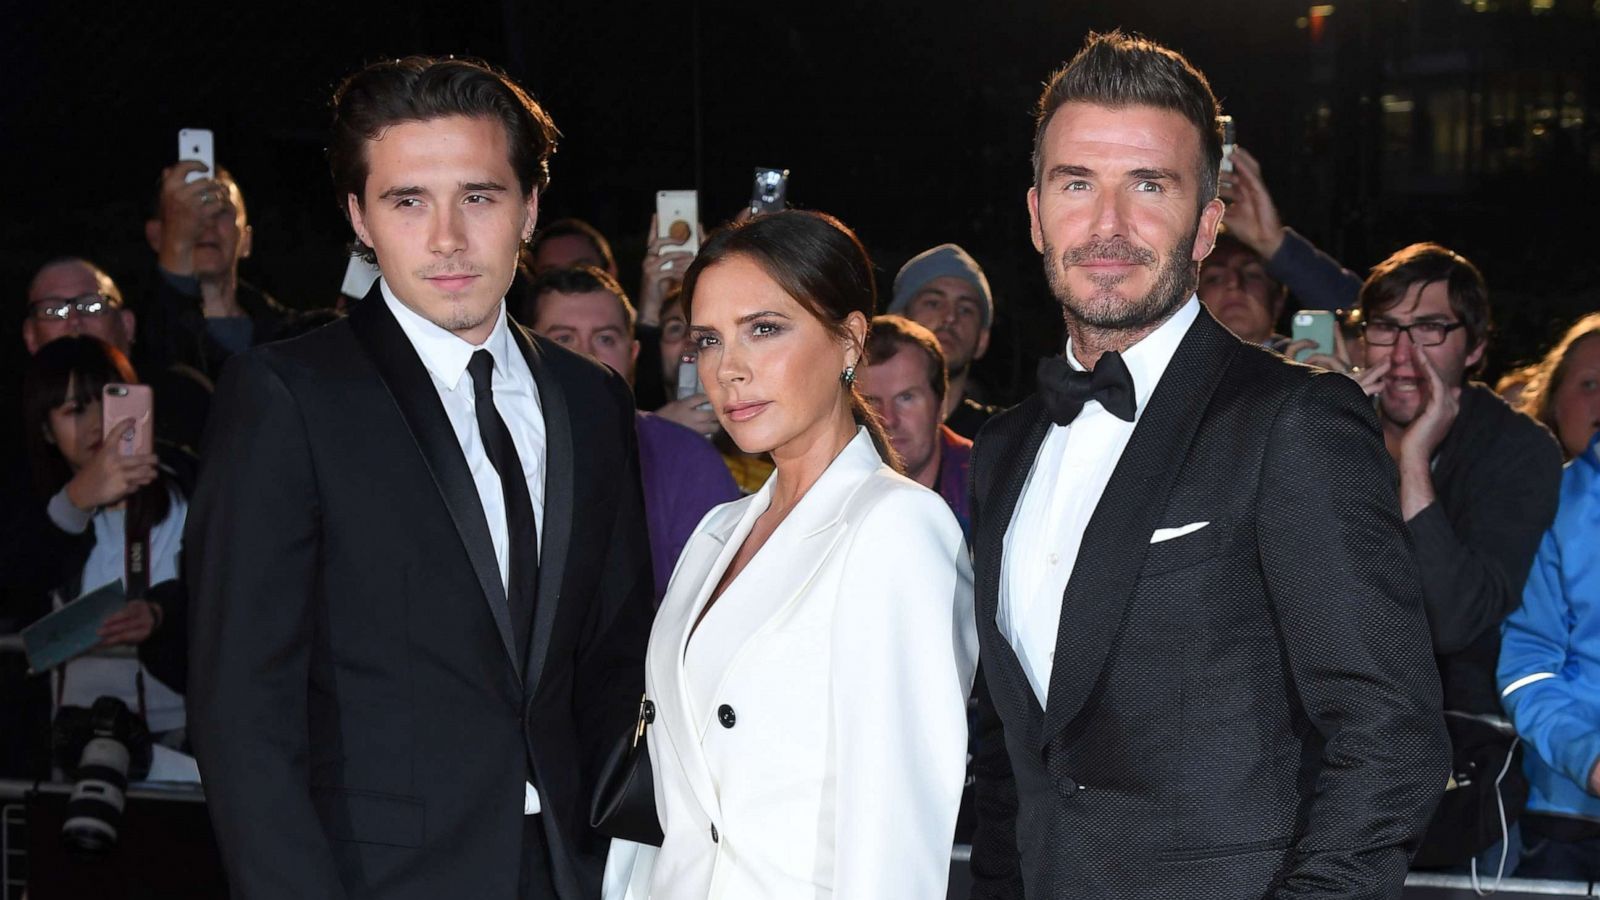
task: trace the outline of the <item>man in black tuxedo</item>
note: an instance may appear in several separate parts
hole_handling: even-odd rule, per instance
[[[329,156],[336,187],[361,242],[373,253],[384,276],[343,322],[234,357],[220,383],[186,538],[193,589],[191,731],[234,898],[585,898],[598,896],[602,845],[587,826],[588,803],[598,762],[632,722],[642,691],[642,660],[651,612],[650,561],[639,492],[631,397],[620,375],[526,331],[507,317],[503,302],[521,243],[532,232],[556,132],[543,110],[504,76],[472,62],[412,58],[377,64],[351,77],[337,92]]]
[[[978,824],[973,850],[974,898],[1398,898],[1409,857],[1446,782],[1449,758],[1416,570],[1397,504],[1393,471],[1372,408],[1352,379],[1294,364],[1231,335],[1194,298],[1197,264],[1211,249],[1223,209],[1215,194],[1220,152],[1216,102],[1203,76],[1170,49],[1115,32],[1096,36],[1048,85],[1039,108],[1035,185],[1028,194],[1034,241],[1068,326],[1067,352],[1040,365],[1040,392],[992,420],[979,435],[973,459],[977,610],[987,687],[982,696],[989,733],[976,760]]]

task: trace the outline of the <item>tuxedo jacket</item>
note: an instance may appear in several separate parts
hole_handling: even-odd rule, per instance
[[[1089,521],[1064,598],[1046,707],[1041,706],[1009,642],[996,626],[1006,531],[1050,420],[1037,395],[993,419],[981,433],[973,456],[976,604],[983,667],[972,895],[979,898],[1398,898],[1410,855],[1448,778],[1449,754],[1415,564],[1398,508],[1395,474],[1370,403],[1352,379],[1295,364],[1236,339],[1202,309],[1164,372]],[[1152,542],[1158,529],[1187,530],[1180,537]]]
[[[515,656],[509,609],[484,512],[463,454],[428,372],[375,287],[346,319],[290,341],[259,347],[232,359],[219,386],[186,536],[192,594],[190,726],[215,829],[235,898],[510,898],[518,896],[525,779],[537,786],[552,876],[561,900],[596,896],[602,847],[586,825],[596,765],[632,723],[642,691],[644,650],[651,612],[651,577],[637,471],[632,404],[626,385],[615,373],[510,324],[536,384],[545,424],[546,478],[537,606],[525,659]]]

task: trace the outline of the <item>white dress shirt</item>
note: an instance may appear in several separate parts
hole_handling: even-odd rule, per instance
[[[529,366],[511,334],[503,301],[493,329],[484,344],[475,346],[419,315],[398,299],[384,280],[380,280],[382,298],[420,357],[431,378],[463,452],[485,514],[503,584],[508,586],[510,561],[507,519],[500,478],[485,450],[477,425],[474,384],[466,369],[475,351],[486,348],[494,358],[493,394],[495,406],[510,433],[523,470],[541,543],[544,523],[545,427],[537,389]],[[533,785],[525,785],[525,814],[540,812],[540,800]]]
[[[1065,589],[1071,577],[1086,527],[1137,424],[1179,344],[1198,315],[1199,300],[1192,296],[1172,317],[1121,355],[1133,379],[1136,407],[1134,422],[1126,422],[1107,411],[1096,399],[1088,401],[1070,426],[1052,425],[1035,458],[1004,539],[997,626],[1017,654],[1042,707],[1046,706]],[[1070,338],[1064,356],[1075,369],[1083,368],[1073,356]]]

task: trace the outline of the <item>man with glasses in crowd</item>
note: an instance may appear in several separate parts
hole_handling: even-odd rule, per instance
[[[98,338],[131,358],[142,380],[156,393],[156,435],[168,444],[191,449],[197,448],[209,407],[212,384],[194,368],[179,364],[164,365],[135,344],[137,316],[125,306],[122,291],[109,274],[90,261],[75,257],[59,257],[43,264],[30,283],[27,295],[27,313],[22,326],[22,337],[29,356],[37,353],[43,346],[61,337],[83,334]]]
[[[1375,402],[1387,447],[1399,468],[1401,510],[1412,538],[1447,712],[1502,716],[1495,678],[1501,621],[1517,607],[1540,539],[1555,514],[1562,460],[1558,444],[1532,419],[1515,411],[1484,385],[1468,379],[1484,362],[1491,325],[1487,286],[1478,270],[1465,258],[1437,244],[1421,243],[1402,249],[1375,267],[1360,291],[1367,369],[1351,372]],[[1447,791],[1424,847],[1448,842],[1477,852],[1503,835],[1492,798],[1483,816],[1466,789]],[[1462,763],[1467,736],[1458,717],[1450,717],[1457,762]],[[1499,867],[1499,847],[1486,854],[1490,875]]]
[[[60,337],[83,334],[96,337],[127,354],[131,348],[135,327],[135,314],[124,307],[121,291],[109,275],[87,260],[76,258],[60,258],[48,262],[39,269],[30,283],[27,295],[28,313],[22,327],[22,337],[29,354],[33,355],[46,344]]]

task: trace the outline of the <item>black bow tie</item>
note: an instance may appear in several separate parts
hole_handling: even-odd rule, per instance
[[[1037,377],[1040,394],[1055,424],[1065,426],[1074,420],[1088,401],[1097,399],[1108,412],[1128,422],[1134,422],[1136,407],[1133,379],[1118,352],[1107,351],[1100,356],[1092,373],[1076,369],[1062,355],[1041,359],[1038,366]]]

